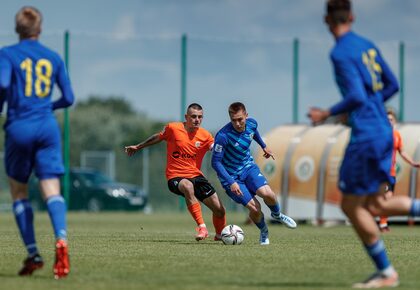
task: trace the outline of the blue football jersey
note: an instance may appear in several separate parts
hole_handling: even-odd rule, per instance
[[[242,132],[237,132],[231,123],[229,123],[222,128],[216,135],[213,149],[212,160],[212,165],[217,173],[222,185],[230,185],[234,183],[236,178],[240,176],[248,168],[255,164],[250,149],[252,140],[256,140],[259,145],[264,149],[266,146],[261,137],[257,129],[258,125],[256,120],[249,117],[246,121],[246,129]]]
[[[2,107],[5,100],[8,106],[7,120],[8,124],[16,119],[30,119],[52,114],[52,110],[69,106],[74,102],[74,97],[64,63],[58,54],[46,47],[36,40],[31,40],[25,39],[14,45],[5,47],[0,50],[0,93],[2,97],[0,107]],[[57,83],[62,93],[62,97],[54,102],[50,101],[53,89],[55,83]]]
[[[378,48],[370,41],[350,31],[337,39],[335,47],[332,50],[330,56],[333,64],[336,82],[344,99],[329,109],[332,115],[347,113],[349,118],[349,124],[352,129],[350,142],[361,142],[379,138],[384,134],[392,134],[392,129],[387,117],[384,102],[394,95],[398,90],[398,82],[390,69],[382,57]]]

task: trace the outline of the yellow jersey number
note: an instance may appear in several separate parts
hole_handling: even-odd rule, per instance
[[[376,50],[372,48],[362,54],[362,58],[363,62],[366,66],[371,76],[372,82],[372,88],[374,92],[378,91],[383,89],[383,84],[380,80],[379,75],[380,74],[382,73],[382,69],[380,65],[376,62],[377,52]]]
[[[46,59],[39,59],[34,66],[32,59],[26,58],[20,65],[20,67],[25,73],[26,82],[25,87],[25,97],[31,97],[33,92],[33,85],[35,89],[35,95],[40,98],[48,96],[51,90],[51,85],[52,65],[50,61]],[[35,70],[35,76],[36,78],[34,83],[33,76],[33,70]],[[44,84],[44,86],[41,85]]]

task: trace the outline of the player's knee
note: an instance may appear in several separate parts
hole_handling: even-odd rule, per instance
[[[380,202],[376,201],[371,201],[367,203],[366,208],[372,216],[376,216],[380,215],[383,209],[383,207]]]
[[[218,217],[222,217],[225,216],[226,211],[225,210],[224,206],[220,204],[220,206],[214,211],[214,215]]]

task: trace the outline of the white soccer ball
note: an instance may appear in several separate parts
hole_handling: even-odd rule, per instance
[[[228,225],[222,230],[221,234],[223,243],[227,245],[238,245],[242,243],[244,239],[244,233],[242,229],[239,226],[235,225]]]

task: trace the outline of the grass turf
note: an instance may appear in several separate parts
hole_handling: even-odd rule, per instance
[[[48,215],[44,213],[37,213],[35,220],[38,245],[46,263],[43,270],[36,271],[32,277],[20,277],[16,275],[26,254],[21,242],[11,213],[1,213],[0,218],[0,289],[87,289],[91,290],[102,289],[224,289],[349,289],[352,283],[362,280],[375,269],[349,226],[322,228],[304,225],[293,231],[279,225],[270,225],[270,246],[258,245],[258,229],[252,225],[243,225],[246,215],[228,213],[228,222],[240,225],[245,230],[245,242],[238,246],[227,246],[209,239],[198,243],[194,239],[194,225],[188,213],[157,214],[147,215],[136,213],[104,213],[98,214],[70,213],[68,217],[71,261],[71,274],[65,279],[56,281],[52,278],[53,248],[54,241]],[[420,227],[393,226],[390,232],[384,236],[389,255],[400,275],[401,281],[400,289],[420,289]],[[213,231],[210,214],[206,212],[205,217],[209,230]]]

